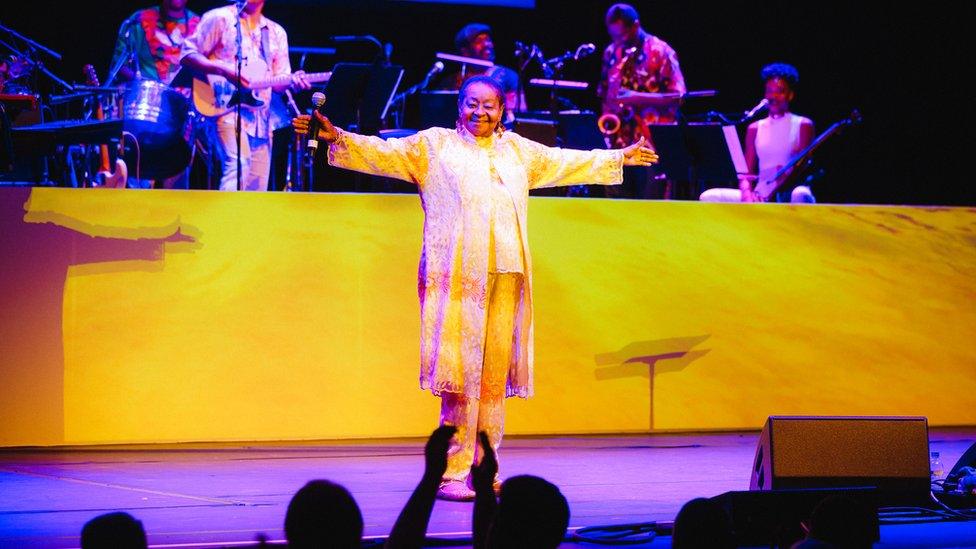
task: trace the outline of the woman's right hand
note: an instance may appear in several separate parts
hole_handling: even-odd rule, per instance
[[[328,118],[317,111],[313,111],[319,125],[319,130],[316,138],[332,144],[338,137],[338,131]],[[311,120],[311,115],[301,115],[292,119],[292,122],[295,132],[301,135],[308,134]]]

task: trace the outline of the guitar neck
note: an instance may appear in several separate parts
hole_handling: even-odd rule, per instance
[[[829,138],[840,131],[844,126],[851,122],[844,120],[834,124],[824,132],[813,140],[807,147],[798,153],[784,166],[774,175],[773,179],[778,180],[784,177],[795,166],[808,157],[820,147]]]
[[[249,86],[250,89],[260,89],[272,87],[286,86],[292,84],[292,75],[289,74],[267,79],[252,81]],[[332,72],[321,72],[319,73],[305,73],[306,80],[311,83],[324,82],[330,80]]]

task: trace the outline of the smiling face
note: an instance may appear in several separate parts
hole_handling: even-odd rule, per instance
[[[475,137],[488,137],[494,132],[503,114],[503,99],[499,95],[497,90],[488,84],[481,82],[474,82],[465,87],[459,105],[459,119],[464,128]]]
[[[472,57],[489,61],[494,61],[495,56],[493,43],[491,37],[488,33],[481,33],[472,39],[467,46],[461,49],[461,53],[466,56]]]

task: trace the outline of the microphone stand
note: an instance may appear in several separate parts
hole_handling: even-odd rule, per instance
[[[424,79],[393,98],[391,104],[397,106],[397,116],[396,127],[401,128],[401,122],[405,115],[405,107],[406,99],[418,92],[425,90],[429,86],[430,80],[434,75],[442,71],[443,69],[428,72]]]
[[[292,130],[292,142],[290,146],[292,150],[289,153],[287,158],[285,190],[296,191],[300,191],[304,190],[301,164],[302,164],[302,140],[300,135]],[[284,93],[286,97],[288,106],[296,117],[302,114],[296,103],[293,95],[290,89],[286,89]]]
[[[128,62],[133,64],[132,69],[136,79],[140,78],[140,71],[137,60],[135,58],[135,52],[129,39],[131,31],[131,27],[135,18],[131,17],[125,21],[123,25],[125,29],[124,35],[125,39],[125,55],[120,56],[113,67],[111,67],[106,81],[104,86],[110,88],[121,70]]]
[[[243,59],[243,54],[242,39],[243,34],[241,20],[246,3],[242,1],[238,0],[236,4],[236,67],[237,87],[240,88]],[[235,126],[235,135],[237,147],[236,164],[236,183],[238,192],[243,190],[243,173],[242,175],[243,164],[241,156],[242,144],[242,138],[241,101],[238,101],[235,106],[236,119]],[[239,88],[237,93],[242,93]]]
[[[23,57],[31,60],[32,67],[36,68],[51,80],[65,90],[69,92],[75,91],[73,86],[58,77],[45,67],[41,61],[35,60],[35,56],[26,54],[20,51],[12,45],[4,40],[0,40],[0,45],[2,45],[12,52],[16,56]],[[58,59],[61,59],[60,55],[23,37],[17,33],[6,27],[0,24],[0,30],[6,31],[15,36],[19,37],[23,40],[28,43],[29,52],[33,52],[39,49],[45,52],[49,52]]]
[[[14,30],[1,24],[0,25],[0,31],[6,32],[12,36],[26,43],[32,50],[39,50],[58,60],[62,60],[62,56],[58,53],[21,34]]]
[[[518,59],[518,84],[516,110],[516,118],[523,108],[522,101],[524,94],[524,74],[530,63],[534,60],[538,59],[543,67],[544,71],[548,69],[545,65],[544,58],[541,51],[537,45],[531,43],[529,46],[517,41],[516,44],[516,56]]]

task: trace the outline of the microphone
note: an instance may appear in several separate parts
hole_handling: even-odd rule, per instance
[[[744,118],[749,119],[753,118],[756,114],[764,109],[768,106],[769,102],[767,99],[763,98],[760,102],[751,109],[744,113]]]
[[[306,146],[307,150],[313,153],[317,151],[318,143],[317,136],[320,128],[319,123],[313,112],[309,127],[309,134]],[[316,92],[312,94],[312,99],[314,110],[320,112],[321,107],[325,104],[326,100],[325,94],[321,92]]]
[[[514,44],[515,48],[514,49],[514,54],[516,57],[520,57],[526,49],[525,45],[520,41],[515,41]]]
[[[596,48],[594,44],[590,43],[586,43],[579,46],[575,52],[573,56],[573,60],[578,60],[582,57],[586,56],[595,52]]]
[[[444,70],[445,66],[443,62],[437,60],[426,75],[424,79],[424,87],[426,87],[426,83],[434,76]]]

